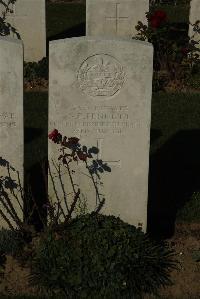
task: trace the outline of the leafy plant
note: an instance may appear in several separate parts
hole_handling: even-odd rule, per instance
[[[170,270],[177,267],[173,251],[170,251],[165,243],[160,244],[153,241],[138,228],[128,224],[113,216],[107,216],[99,214],[89,214],[73,219],[62,233],[52,231],[48,230],[43,238],[41,238],[33,259],[29,281],[33,285],[46,289],[49,289],[51,293],[63,294],[68,298],[128,298],[145,293],[156,293],[159,287],[171,284],[170,277]]]
[[[200,204],[199,206],[200,198],[200,192],[198,191],[199,192],[194,192],[192,195],[185,204],[179,211],[178,209],[177,218],[180,221],[189,222],[200,221]]]
[[[16,230],[20,232],[24,241],[29,242],[31,241],[33,236],[37,234],[34,227],[28,223],[35,208],[37,209],[40,218],[43,224],[43,227],[49,226],[54,227],[61,223],[60,216],[64,216],[63,228],[70,221],[73,212],[78,212],[83,215],[86,211],[86,205],[85,198],[81,198],[82,194],[80,190],[74,182],[72,174],[74,170],[70,168],[73,161],[77,163],[80,161],[84,162],[94,186],[96,192],[97,206],[95,213],[99,212],[105,202],[104,195],[99,192],[98,185],[102,185],[100,175],[105,171],[111,172],[111,170],[109,166],[101,160],[97,159],[93,159],[91,165],[88,161],[88,158],[93,158],[93,154],[98,154],[98,148],[94,147],[88,148],[85,146],[81,146],[78,138],[74,137],[67,138],[62,136],[56,129],[48,135],[50,139],[61,146],[59,150],[61,152],[59,158],[58,157],[59,164],[53,163],[58,174],[63,193],[63,198],[67,213],[62,209],[61,202],[62,198],[59,198],[56,190],[56,186],[54,183],[54,179],[49,165],[49,171],[52,182],[54,186],[57,202],[52,203],[48,196],[45,203],[42,208],[48,209],[50,219],[50,223],[46,223],[44,217],[38,207],[30,190],[23,190],[20,180],[19,172],[12,167],[8,161],[0,157],[0,168],[5,168],[4,172],[5,174],[7,169],[7,175],[0,176],[0,215],[7,224],[10,230],[14,233]],[[67,198],[67,193],[66,193],[60,172],[60,167],[62,163],[67,170],[74,194],[73,202],[69,208]],[[28,202],[34,202],[33,206],[29,209],[29,213],[26,219],[22,220],[17,211],[13,202],[14,200],[18,205],[24,215],[24,208],[21,202],[26,202],[28,207]],[[46,174],[44,169],[44,176],[46,180]],[[47,181],[46,183],[46,189],[47,187]]]
[[[192,257],[195,262],[200,262],[200,249],[198,250],[194,250],[192,253]]]
[[[25,243],[22,236],[20,231],[14,231],[3,228],[0,231],[0,250],[6,254],[11,255],[13,256],[17,254],[22,250]]]
[[[200,64],[199,54],[200,50],[197,46],[199,42],[197,40],[197,36],[200,32],[200,22],[198,21],[194,24],[190,24],[193,26],[194,36],[190,40],[186,39],[184,40],[182,35],[183,29],[177,29],[174,25],[169,23],[167,16],[165,12],[161,10],[157,10],[153,12],[145,13],[148,21],[148,26],[139,21],[136,27],[138,33],[132,38],[144,41],[148,41],[153,44],[154,48],[154,80],[156,81],[154,84],[155,88],[161,89],[160,87],[166,86],[170,81],[178,81],[184,84],[191,75],[193,71],[193,68]],[[173,32],[176,32],[176,38],[172,38]]]
[[[48,58],[44,57],[43,59],[37,62],[24,62],[24,77],[26,81],[30,82],[37,79],[43,79],[48,80]]]
[[[60,222],[59,216],[62,215],[64,218],[63,226],[67,224],[71,218],[77,204],[80,199],[82,193],[79,187],[74,181],[73,175],[74,171],[71,164],[74,163],[79,163],[80,161],[84,163],[94,187],[96,195],[96,208],[95,213],[98,213],[104,204],[105,203],[105,199],[103,194],[99,192],[99,185],[103,185],[100,175],[104,172],[111,172],[111,168],[104,162],[100,159],[94,159],[93,156],[98,154],[99,150],[98,148],[93,146],[90,148],[84,145],[82,146],[79,142],[79,138],[75,137],[70,137],[62,136],[56,128],[49,134],[49,139],[60,146],[59,151],[60,153],[58,159],[59,162],[56,166],[56,162],[52,160],[52,164],[56,171],[59,178],[61,189],[63,193],[63,198],[65,206],[67,213],[63,210],[61,203],[61,199],[58,195],[56,186],[49,162],[49,172],[52,185],[56,196],[57,202],[53,204],[49,198],[48,199],[47,207],[49,211],[50,221],[50,226],[57,226]],[[61,166],[64,166],[67,172],[70,179],[70,183],[72,187],[73,195],[73,201],[70,208],[68,205],[67,198],[67,192],[66,192],[61,173]],[[94,160],[90,163],[87,161],[92,158]],[[55,210],[57,205],[57,211]]]
[[[0,250],[0,284],[1,282],[1,278],[5,277],[4,276],[5,265],[6,261],[6,257],[4,252]]]

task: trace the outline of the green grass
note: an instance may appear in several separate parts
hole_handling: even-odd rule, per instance
[[[47,16],[47,38],[50,38],[56,35],[64,32],[74,27],[83,23],[85,23],[86,13],[85,14],[86,9],[84,4],[71,4],[61,3],[59,4],[49,4],[48,3],[46,12]]]
[[[178,221],[183,222],[188,222],[188,223],[196,221],[196,222],[200,222],[200,192],[194,192],[190,199],[187,201],[183,208],[178,211],[177,217]]]
[[[9,296],[5,295],[4,297],[4,295],[0,295],[0,298],[3,299],[44,299],[44,297],[33,296],[23,295]]]
[[[196,296],[194,297],[195,296],[190,296],[186,295],[185,297],[185,295],[181,295],[181,297],[173,296],[174,297],[170,296],[152,296],[154,295],[150,296],[150,294],[147,298],[146,296],[146,299],[198,299],[200,298]]]
[[[200,93],[168,93],[161,92],[157,93],[154,93],[152,99],[152,106],[151,129],[160,132],[159,137],[155,137],[152,141],[150,153],[153,154],[157,150],[163,146],[166,142],[176,134],[181,131],[197,130],[200,129]]]
[[[5,295],[4,297],[4,295],[0,295],[0,299],[47,299],[47,297],[36,296],[30,295],[31,296],[27,295],[17,295],[9,296]],[[48,297],[48,299],[64,299],[63,297],[57,296],[52,296]]]
[[[0,298],[3,299],[48,299],[46,298],[44,297],[32,296],[24,295],[8,296],[3,296],[3,294]],[[171,297],[172,296],[168,297],[164,296],[166,297],[156,296],[150,296],[150,295],[146,298],[149,299],[199,299],[199,297],[184,296],[184,295],[180,297],[173,297],[175,296]],[[47,298],[49,299],[64,299],[63,297],[57,296],[51,296],[53,297],[49,297]]]
[[[178,211],[177,218],[178,221],[200,221],[200,196],[194,195],[200,193],[200,103],[200,93],[194,93],[188,94],[182,93],[176,94],[158,93],[154,93],[152,100],[151,138],[150,157],[153,161],[150,173],[150,178],[156,174],[156,182],[154,188],[160,190],[158,194],[163,198],[163,203],[161,209],[165,215],[165,209],[171,207]],[[158,195],[156,189],[154,195]],[[153,207],[156,208],[156,202]],[[162,187],[159,186],[162,182]]]

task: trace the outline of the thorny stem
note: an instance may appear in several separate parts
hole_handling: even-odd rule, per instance
[[[63,163],[65,165],[67,165],[68,175],[69,173],[70,180],[73,190],[74,194],[76,194],[76,190],[75,189],[73,180],[69,166],[68,161],[67,163],[67,159],[65,164]]]
[[[18,203],[20,207],[22,212],[23,212],[23,209],[18,198],[15,193],[13,189],[11,188],[10,187],[11,194],[14,196]],[[12,180],[10,172],[9,165],[7,165],[7,169],[9,178],[12,182]],[[17,172],[18,176],[18,180],[20,183],[19,178],[19,172]],[[23,200],[23,197],[22,198]]]
[[[50,176],[53,186],[54,191],[56,196],[57,201],[59,202],[58,194],[57,193],[54,180],[51,172],[50,164],[48,162],[48,167]],[[53,217],[50,219],[54,219],[54,221],[58,221],[56,219],[56,215],[55,217],[53,210],[50,210],[50,217]],[[53,159],[52,162],[53,164]]]
[[[15,211],[11,203],[10,204],[10,200],[6,192],[5,192],[2,188],[1,193],[4,197],[7,203],[8,203],[9,207],[7,206],[8,205],[4,202],[3,198],[0,198],[0,200],[3,205],[7,211],[16,223],[18,225],[20,226],[18,227],[21,227],[21,223],[22,224]],[[10,209],[8,208],[11,207],[10,208]]]
[[[103,206],[105,202],[105,198],[103,198],[98,207],[94,213],[94,214],[98,214],[101,209]]]
[[[15,230],[8,218],[7,218],[1,209],[0,208],[0,213],[2,217],[8,224],[11,229],[11,230]]]
[[[45,224],[41,215],[37,204],[33,195],[31,191],[31,188],[29,188],[29,195],[33,201],[34,203],[34,207],[33,205],[32,210],[29,216],[28,217],[29,220],[32,215],[34,211],[34,208],[35,206],[38,212],[39,217],[45,227]]]
[[[5,2],[1,1],[0,2],[5,8],[5,11],[3,12],[3,16],[5,19],[6,14],[12,10],[9,8],[9,6],[12,2],[12,0],[9,0],[7,4]]]
[[[64,187],[64,185],[62,181],[62,178],[60,170],[60,164],[59,167],[59,173],[58,171],[61,186],[63,192],[64,200],[67,210],[69,213],[69,208],[68,207],[66,193]],[[64,149],[63,151],[63,156],[64,154]]]
[[[24,202],[24,195],[22,189],[23,191],[21,184],[19,173],[17,170],[18,182],[19,184],[21,197]],[[19,204],[20,206],[20,203]],[[22,207],[21,206],[21,208],[22,208]],[[23,209],[22,210],[23,212]]]
[[[58,209],[56,218],[58,219],[59,211],[60,208],[62,215],[63,213],[63,215],[65,219],[65,214],[62,208],[59,197],[58,198]],[[59,169],[57,168],[55,163],[54,162],[53,160],[52,162],[55,168],[59,175]]]
[[[41,166],[44,179],[45,183],[45,189],[47,202],[50,204],[49,200],[48,191],[48,182],[46,173],[45,168],[45,163],[41,163]]]
[[[51,221],[55,221],[57,222],[55,215],[54,217],[53,205],[51,201],[50,203],[50,199],[48,193],[48,182],[46,174],[45,169],[44,163],[42,163],[42,169],[43,175],[45,182],[45,186],[46,196],[47,202],[50,206],[49,213]],[[52,177],[50,167],[48,160],[47,162],[47,165],[49,170],[50,176],[55,189],[54,190],[55,194],[57,194],[55,186],[53,179],[53,175]]]
[[[95,181],[92,173],[90,172],[89,167],[87,161],[85,161],[86,167],[88,170],[88,171],[90,174],[94,187],[96,191],[96,195],[99,201],[100,204],[101,202],[100,197],[96,182]],[[96,204],[97,206],[97,201]]]
[[[78,199],[80,195],[80,189],[78,189],[78,191],[75,195],[70,209],[68,214],[64,222],[66,224],[71,217],[71,215],[74,209]]]

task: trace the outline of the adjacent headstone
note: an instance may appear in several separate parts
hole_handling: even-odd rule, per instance
[[[6,21],[10,23],[20,35],[20,37],[23,41],[24,45],[24,57],[25,61],[38,61],[42,59],[42,58],[46,56],[46,19],[45,4],[45,0],[16,0],[15,4],[10,3],[9,8],[14,12],[6,14]],[[4,4],[0,4],[0,11],[5,10]],[[15,33],[11,33],[11,37],[17,38],[17,35]],[[5,3],[9,1],[8,0],[4,0]]]
[[[21,41],[2,37],[0,40],[0,176],[2,180],[9,175],[7,167],[8,163],[16,170],[9,169],[11,178],[18,184],[18,178],[17,171],[19,172],[22,188],[23,186],[23,158],[24,154],[23,139],[23,46]],[[23,214],[15,197],[11,194],[10,189],[6,189],[13,205],[20,219],[23,220]],[[2,201],[2,195],[0,190],[0,208],[6,215],[14,227],[15,224],[3,206]],[[9,227],[0,213],[0,227]],[[15,193],[20,199],[20,195],[15,188]],[[21,205],[23,206],[22,200]]]
[[[191,0],[190,5],[190,13],[189,20],[191,24],[195,24],[195,22],[199,20],[200,22],[200,1],[198,0]],[[189,29],[189,37],[195,40],[195,41],[199,41],[200,39],[200,34],[196,33],[193,30],[193,28],[190,24]]]
[[[123,37],[133,37],[137,32],[135,28],[139,20],[145,24],[147,24],[146,14],[145,13],[149,11],[149,0],[119,0],[121,1],[113,0],[87,0],[86,5],[86,35],[91,36],[95,36],[112,37],[116,36]]]
[[[153,60],[153,49],[151,44],[139,41],[124,39],[103,39],[92,37],[81,37],[54,41],[50,42],[49,115],[49,133],[55,129],[68,137],[79,137],[82,145],[99,147],[98,159],[105,161],[111,168],[111,173],[103,173],[101,178],[103,183],[102,191],[105,195],[106,201],[104,206],[100,212],[104,214],[118,216],[124,221],[140,227],[146,232],[147,218],[147,202],[148,180],[149,151],[151,107]],[[80,187],[83,196],[87,201],[87,206],[90,212],[96,208],[96,195],[91,178],[88,177],[86,169],[79,163],[73,174],[74,179]],[[58,196],[62,203],[63,208],[66,212],[63,195],[58,173],[52,161],[58,163],[58,146],[49,140],[49,160],[51,170]],[[66,168],[61,168],[62,182],[66,188],[67,199],[71,203],[73,191],[70,187],[70,183]],[[49,195],[54,203],[56,198],[51,178],[49,176]]]

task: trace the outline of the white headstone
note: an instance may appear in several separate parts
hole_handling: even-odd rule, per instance
[[[9,8],[13,10],[13,13],[9,13],[6,17],[6,21],[10,23],[16,30],[20,35],[21,39],[23,40],[24,46],[24,57],[25,61],[38,61],[42,59],[42,58],[46,56],[46,19],[45,4],[45,0],[16,0],[15,4],[10,4]],[[16,34],[11,33],[11,37],[17,38]],[[5,10],[3,5],[0,4],[1,11]],[[9,0],[4,0],[5,2]]]
[[[191,24],[193,24],[197,21],[199,20],[200,22],[200,0],[191,0],[190,5],[190,13],[189,20]],[[193,30],[193,28],[190,24],[189,29],[189,37],[195,39],[193,40],[199,41],[200,39],[200,34],[195,34]]]
[[[140,21],[147,25],[147,21],[145,13],[149,11],[149,0],[119,0],[121,1],[113,0],[86,0],[86,35],[91,36],[96,36],[111,37],[115,36],[124,37],[133,37],[137,32],[135,28],[139,20]]]
[[[101,192],[105,194],[106,202],[100,213],[118,216],[125,221],[136,226],[141,225],[144,231],[146,230],[147,218],[147,199],[150,131],[153,60],[153,49],[151,44],[139,41],[125,39],[103,40],[93,37],[80,37],[50,42],[49,123],[49,132],[56,129],[67,137],[79,137],[81,145],[92,146],[97,146],[99,150],[98,159],[106,160],[111,169],[111,173],[102,173],[103,188]],[[88,173],[79,162],[74,177],[87,200],[88,209],[91,213],[96,207],[96,194],[90,178],[82,173]],[[58,146],[49,140],[49,161],[58,161]],[[61,168],[63,181],[67,189],[67,193],[72,193],[66,169]],[[55,183],[58,189],[58,193],[64,207],[62,191],[57,177]],[[52,186],[51,179],[49,179],[49,195],[55,202],[55,196]],[[52,171],[56,175],[55,167],[51,164]]]
[[[23,46],[21,41],[2,37],[0,40],[0,178],[8,176],[7,168],[1,165],[3,161],[9,162],[11,166],[15,168],[16,172],[10,169],[11,178],[18,183],[18,176],[16,171],[19,172],[21,183],[23,188],[23,159],[24,155],[23,138],[24,134],[23,133]],[[8,189],[9,195],[20,219],[23,220],[23,214],[19,205]],[[7,223],[4,220],[0,214],[0,227],[8,227]],[[10,216],[6,212],[6,215],[14,227],[15,225]],[[4,213],[6,211],[1,202],[0,203],[0,208]],[[16,195],[20,198],[19,193],[15,190]],[[0,189],[0,195],[2,196]]]

